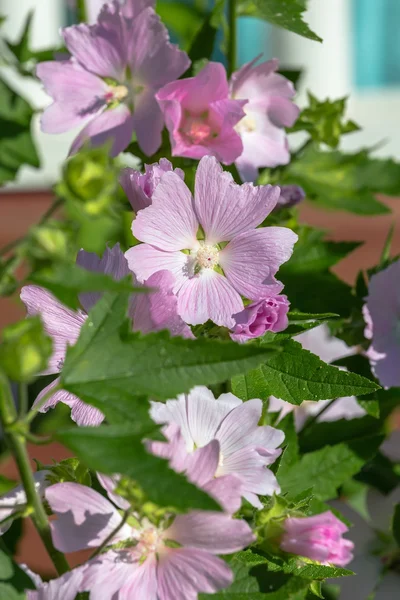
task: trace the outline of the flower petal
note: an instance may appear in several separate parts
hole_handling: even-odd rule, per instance
[[[186,397],[186,402],[187,418],[189,430],[196,447],[203,447],[216,437],[217,431],[220,424],[224,417],[230,412],[231,408],[229,404],[221,402],[215,400],[211,391],[202,386],[196,386]]]
[[[248,493],[257,495],[258,494],[271,496],[275,493],[280,493],[280,487],[274,474],[270,470],[265,467],[266,459],[253,449],[249,448],[243,448],[234,453],[230,454],[226,457],[224,456],[223,466],[219,470],[219,474],[234,474],[239,477],[242,482],[242,492],[244,497],[249,499]],[[261,507],[259,502],[253,502],[257,507]]]
[[[216,436],[221,445],[221,451],[224,457],[248,445],[247,438],[250,435],[257,429],[262,412],[262,401],[258,399],[252,399],[240,405],[229,413],[222,422]]]
[[[215,324],[231,328],[234,324],[233,314],[243,309],[243,303],[240,296],[225,277],[213,270],[209,269],[204,269],[201,273],[189,279],[185,280],[178,294],[178,312],[185,322],[192,325],[202,324],[211,319]]]
[[[154,247],[148,244],[139,244],[129,249],[125,254],[129,267],[135,274],[139,282],[143,283],[147,280],[154,274],[162,270],[168,270],[175,276],[176,285],[174,292],[181,286],[186,277],[187,255],[179,251],[173,252],[165,252]]]
[[[53,353],[49,361],[48,367],[42,374],[47,374],[58,373],[61,369],[65,356],[67,345],[73,345],[79,337],[80,330],[87,317],[80,311],[73,311],[63,305],[49,292],[43,288],[33,285],[29,285],[22,288],[20,296],[22,301],[25,305],[29,316],[35,315],[39,315],[43,322],[45,331],[53,339]]]
[[[141,567],[137,558],[128,552],[123,550],[113,550],[100,555],[86,564],[86,568],[84,572],[80,589],[82,591],[90,591],[90,600],[119,600],[119,591],[133,579],[136,573]],[[61,598],[56,600],[62,600]]]
[[[186,475],[191,482],[201,487],[214,478],[218,466],[220,453],[220,446],[218,440],[213,439],[206,445],[197,449],[187,457],[187,466]]]
[[[20,508],[23,508],[27,503],[26,494],[23,485],[19,485],[0,497],[0,521],[4,520]],[[50,471],[42,470],[34,473],[35,488],[41,497],[43,496],[44,490],[50,484],[45,480]],[[8,530],[12,523],[12,520],[0,527],[0,535],[3,535]],[[7,508],[1,508],[6,506]]]
[[[213,244],[225,241],[229,241],[239,234],[255,228],[265,219],[275,206],[279,198],[280,189],[269,185],[256,187],[251,184],[236,185],[230,173],[223,171],[214,157],[208,156],[202,158],[197,169],[195,187],[194,208],[206,235],[206,243]]]
[[[51,522],[52,536],[55,547],[62,552],[70,552],[99,546],[118,525],[122,518],[115,507],[105,498],[91,488],[75,483],[60,483],[47,488],[45,495],[53,511],[58,516],[57,520]],[[114,543],[132,536],[132,530],[128,525],[124,525],[113,539]]]
[[[291,229],[279,227],[267,227],[244,233],[237,236],[220,252],[219,261],[230,283],[239,293],[252,300],[258,300],[273,294],[278,294],[284,286],[274,278],[281,264],[289,259],[292,253],[294,244],[299,238]]]
[[[129,582],[120,589],[118,597],[118,600],[158,600],[159,597],[157,593],[158,584],[157,579],[157,562],[154,556],[149,556],[134,572],[129,578]]]
[[[117,494],[113,493],[118,483],[119,476],[108,476],[97,472],[96,474],[99,481],[101,485],[107,493],[108,496],[113,503],[117,506],[123,510],[126,510],[130,505],[128,501]]]
[[[132,227],[133,235],[142,242],[146,242],[164,251],[174,251],[193,248],[198,244],[196,238],[198,223],[192,205],[192,196],[190,190],[178,175],[173,172],[166,172],[156,189],[152,198],[152,205],[140,211],[133,222]]]
[[[41,584],[37,590],[26,590],[26,596],[27,600],[74,600],[79,592],[85,568],[85,566],[76,568],[73,570],[66,573],[60,577]]]
[[[219,476],[211,480],[203,486],[203,489],[219,502],[227,513],[232,514],[238,511],[241,506],[241,497],[243,494],[243,484],[240,478],[233,474]]]
[[[147,89],[137,96],[135,106],[135,110],[133,114],[133,125],[137,138],[139,146],[146,155],[150,156],[156,152],[161,145],[162,139],[161,135],[164,125],[164,118],[160,108],[155,98],[155,93],[153,89]]]

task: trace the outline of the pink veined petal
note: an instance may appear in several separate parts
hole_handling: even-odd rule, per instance
[[[285,436],[283,431],[270,426],[257,426],[257,428],[248,436],[246,445],[264,449],[273,450],[277,448],[284,440]]]
[[[122,518],[115,507],[106,499],[97,492],[85,486],[74,483],[59,483],[47,488],[45,495],[53,511],[58,516],[57,520],[51,522],[52,536],[55,547],[62,552],[72,552],[87,548],[98,547],[118,525]],[[132,530],[128,525],[124,525],[113,539],[114,542],[129,538],[132,534]]]
[[[188,455],[187,460],[187,467],[186,474],[190,481],[201,487],[214,478],[216,472],[218,467],[220,452],[220,446],[218,440],[213,439],[205,446],[196,449],[193,453]]]
[[[287,164],[290,160],[290,154],[288,146],[285,140],[285,132],[281,129],[280,134],[281,140],[272,139],[269,135],[256,131],[242,133],[243,153],[235,162],[242,180],[247,181],[254,181],[258,176],[258,168],[267,166],[272,168],[281,165]]]
[[[172,524],[165,533],[165,538],[177,541],[184,546],[206,550],[214,554],[229,554],[238,551],[242,549],[254,541],[254,536],[248,524],[244,520],[233,519],[228,515],[220,513],[207,512],[203,511],[193,511],[183,515],[178,515]]]
[[[224,418],[233,408],[232,402],[229,401],[225,402],[220,400],[216,401],[211,391],[202,386],[195,386],[186,397],[186,408],[188,425],[191,437],[197,447],[203,447],[216,437],[217,430],[221,422]]]
[[[243,482],[238,476],[229,474],[230,475],[224,475],[210,480],[209,482],[202,486],[205,491],[218,501],[227,513],[232,514],[238,511],[241,506],[241,497],[243,493]]]
[[[37,75],[44,85],[46,91],[53,99],[53,103],[46,108],[41,118],[41,127],[43,132],[53,134],[65,132],[79,125],[83,125],[92,117],[102,111],[106,103],[104,97],[108,88],[105,82],[95,75],[87,71],[71,59],[65,61],[51,61],[39,63],[36,70]]]
[[[135,213],[151,204],[151,198],[145,193],[140,184],[140,180],[143,176],[140,172],[131,168],[124,168],[121,172],[119,181]]]
[[[64,28],[62,32],[66,46],[70,52],[84,68],[101,77],[109,77],[117,81],[123,81],[125,66],[125,60],[123,46],[123,40],[118,40],[114,31],[97,25],[91,26],[82,23],[70,27]]]
[[[141,567],[138,558],[131,552],[123,550],[113,550],[100,555],[86,564],[80,589],[80,591],[90,591],[90,600],[119,600],[119,592],[123,586],[127,585]]]
[[[228,414],[222,422],[215,437],[219,440],[221,447],[221,451],[224,457],[248,445],[247,442],[247,436],[251,435],[258,426],[262,411],[262,402],[258,399],[253,399],[243,403]]]
[[[246,101],[226,99],[221,99],[211,104],[209,108],[209,122],[219,134],[210,139],[206,146],[209,150],[208,154],[212,154],[222,162],[227,165],[231,164],[243,153],[243,144],[240,136],[235,127],[245,115],[243,107]]]
[[[164,124],[164,118],[160,108],[155,98],[155,93],[154,89],[147,89],[137,96],[135,104],[135,110],[133,114],[133,125],[137,138],[139,146],[146,155],[150,156],[156,152],[161,145],[162,140],[161,135]]]
[[[41,584],[37,590],[28,590],[26,593],[27,600],[74,600],[78,593],[79,593],[85,567],[86,566],[75,568],[75,569],[66,573],[60,577]]]
[[[128,501],[117,494],[113,493],[116,487],[120,476],[115,476],[111,477],[97,472],[96,474],[99,481],[101,485],[105,490],[111,501],[117,506],[125,511],[130,505]]]
[[[174,251],[194,248],[197,244],[196,236],[198,228],[198,223],[192,205],[192,196],[190,190],[178,175],[173,172],[166,172],[153,194],[151,205],[138,213],[132,225],[132,231],[134,236],[141,241],[148,243],[163,251]]]
[[[224,172],[214,157],[207,156],[202,158],[197,169],[195,187],[194,205],[196,213],[206,235],[206,243],[213,244],[225,241],[229,241],[239,234],[255,228],[266,218],[276,205],[280,194],[280,189],[269,185],[256,187],[251,184],[244,184],[240,186],[235,183],[230,173]]]
[[[73,345],[79,337],[80,330],[87,317],[80,311],[73,311],[63,305],[49,292],[43,288],[33,285],[29,285],[22,288],[20,296],[22,301],[25,305],[29,316],[35,315],[39,315],[43,322],[45,330],[53,341],[53,353],[49,361],[48,367],[42,374],[50,374],[60,372],[65,356],[67,345]]]
[[[274,96],[269,99],[268,115],[272,123],[278,127],[292,127],[299,115],[300,111],[299,107],[293,103],[290,99]]]
[[[251,89],[254,89],[254,86],[251,86],[250,90],[242,90],[243,85],[250,80],[250,75],[254,70],[255,65],[262,56],[260,53],[259,55],[249,62],[243,65],[238,71],[234,72],[231,78],[231,92],[234,97],[246,97],[250,94],[251,96]],[[276,71],[279,65],[278,59],[274,58],[259,65],[263,70],[264,77],[266,77]]]
[[[281,265],[289,259],[292,253],[294,244],[299,238],[291,229],[279,227],[267,227],[244,233],[237,236],[220,252],[219,263],[224,270],[227,278],[232,285],[239,293],[252,300],[258,300],[269,295],[279,293],[284,286],[274,278]]]
[[[166,404],[151,401],[150,416],[157,423],[165,423],[170,424],[172,423],[178,426],[186,444],[187,449],[190,453],[194,448],[194,443],[188,424],[185,395],[180,395],[177,400],[167,400]]]
[[[136,299],[133,314],[133,320],[134,330],[140,331],[145,334],[165,329],[169,330],[172,336],[179,336],[187,338],[194,338],[193,334],[188,326],[177,313],[177,297],[173,294],[173,289],[175,285],[175,279],[173,275],[170,271],[163,270],[152,275],[145,283],[146,287],[152,288],[156,291],[145,294],[139,294]]]
[[[129,267],[135,274],[139,282],[143,283],[153,275],[161,270],[167,270],[171,272],[175,278],[176,285],[173,291],[176,292],[181,286],[186,277],[188,259],[187,255],[179,251],[171,252],[167,252],[158,249],[148,244],[139,244],[129,249],[125,254]]]
[[[112,143],[110,154],[112,157],[116,156],[126,148],[131,141],[133,132],[133,119],[129,109],[124,103],[118,106],[104,111],[91,120],[82,130],[75,139],[72,144],[70,150],[70,155],[76,153],[85,142],[89,142],[91,146],[95,147],[100,146],[108,142]]]
[[[155,0],[125,0],[121,7],[121,12],[125,17],[130,18],[134,18],[138,16],[144,9],[150,7],[154,7],[155,3]]]
[[[226,563],[221,559],[212,555],[205,551],[186,548],[168,549],[160,555],[158,569],[158,594],[159,600],[197,600],[199,593],[213,593],[230,585],[233,580],[233,573]]]
[[[147,557],[143,564],[140,565],[129,578],[129,582],[121,588],[118,596],[118,600],[158,600],[158,596],[157,591],[158,587],[157,578],[157,562],[155,556],[153,555]]]
[[[226,278],[212,269],[204,269],[201,273],[189,279],[185,280],[178,294],[178,312],[185,322],[189,324],[194,325],[205,323],[209,319],[218,325],[225,326],[230,328],[234,326],[234,320],[232,315],[244,309],[241,297]]]
[[[280,493],[280,487],[274,474],[265,467],[266,460],[255,449],[245,448],[237,451],[224,457],[223,464],[219,471],[220,474],[234,474],[239,477],[242,482],[242,488],[243,496],[248,498],[247,493],[267,495],[271,496],[275,493]]]

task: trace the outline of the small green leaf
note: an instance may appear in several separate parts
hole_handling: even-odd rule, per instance
[[[395,540],[398,546],[400,547],[400,504],[397,504],[394,509],[394,511],[392,523],[392,529]]]
[[[157,3],[157,12],[168,29],[178,36],[180,42],[180,46],[186,49],[195,35],[201,27],[204,19],[204,13],[195,6],[176,1],[159,1]]]
[[[22,600],[26,597],[24,591],[30,589],[35,589],[35,586],[30,578],[6,552],[0,550],[0,598],[3,600]]]

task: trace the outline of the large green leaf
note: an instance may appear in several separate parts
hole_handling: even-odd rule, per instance
[[[302,13],[306,10],[305,0],[239,0],[238,5],[238,14],[244,16],[252,16],[261,18],[273,24],[293,32],[309,39],[321,42],[322,40],[319,36],[310,29],[303,19]]]
[[[147,452],[143,442],[143,436],[149,435],[152,431],[147,426],[143,427],[137,422],[136,427],[119,425],[92,427],[84,427],[62,430],[57,433],[57,438],[68,447],[89,467],[95,470],[110,474],[120,473],[129,477],[138,483],[148,499],[162,506],[170,506],[180,511],[191,509],[218,510],[218,506],[212,498],[189,482],[185,476],[170,469],[166,460],[153,456]],[[152,423],[152,429],[156,428]]]
[[[18,566],[8,554],[1,550],[0,551],[0,598],[3,600],[23,600],[27,597],[24,592],[29,589],[35,589],[35,587],[29,576]]]
[[[129,407],[129,396],[152,395],[163,398],[170,398],[181,392],[188,392],[194,385],[218,383],[229,379],[231,375],[243,373],[265,361],[272,351],[268,347],[262,348],[255,345],[244,345],[207,339],[194,340],[179,338],[171,338],[167,331],[144,336],[130,332],[125,318],[126,308],[126,299],[120,294],[109,294],[102,298],[92,310],[82,329],[78,342],[74,347],[68,349],[62,375],[62,385],[68,390],[82,397],[95,399],[95,403],[100,409],[112,399],[125,410]]]
[[[4,80],[0,76],[0,185],[15,178],[20,167],[24,165],[29,165],[37,168],[41,165],[39,159],[31,133],[31,123],[33,115],[33,111],[29,104],[20,96],[9,87]]]

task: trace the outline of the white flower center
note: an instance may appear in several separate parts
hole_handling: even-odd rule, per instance
[[[214,269],[218,265],[219,257],[219,251],[217,247],[209,245],[202,244],[198,250],[197,250],[195,259],[198,266],[202,269]]]
[[[243,109],[246,114],[246,116],[241,119],[236,125],[235,128],[238,133],[247,133],[255,131],[257,126],[256,122],[254,118],[254,117],[247,113],[246,108],[245,106]]]
[[[127,86],[123,85],[119,85],[115,86],[110,86],[105,96],[107,103],[115,102],[116,101],[121,102],[127,98],[129,94],[129,90]]]
[[[162,532],[154,527],[149,527],[144,529],[140,536],[138,547],[143,555],[145,555],[156,552],[164,545],[163,541]]]

